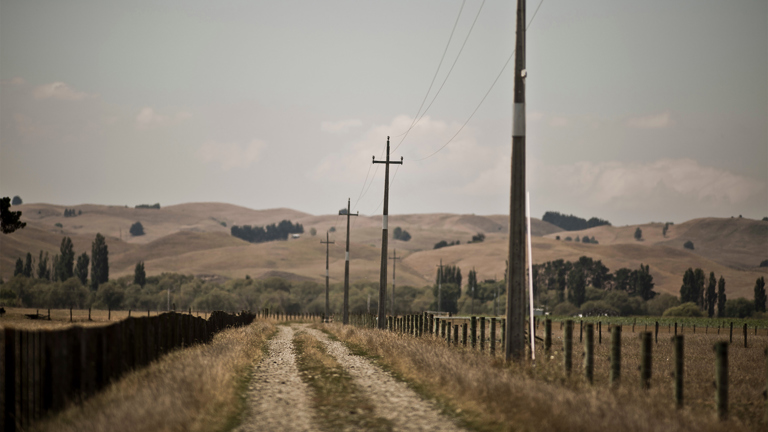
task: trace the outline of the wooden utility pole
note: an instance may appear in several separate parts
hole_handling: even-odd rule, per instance
[[[524,322],[525,310],[525,202],[526,181],[525,85],[526,68],[525,53],[525,30],[526,4],[525,0],[517,0],[515,69],[514,82],[514,95],[510,206],[507,290],[506,333],[505,355],[506,361],[523,359],[525,348]]]
[[[391,298],[392,298],[391,312],[393,316],[396,316],[395,298],[396,280],[396,262],[402,258],[398,257],[396,253],[396,248],[394,251],[394,256],[388,258],[393,260],[393,285],[392,294]]]
[[[329,322],[329,244],[335,244],[335,240],[334,242],[329,241],[329,233],[327,230],[326,235],[326,241],[321,240],[321,244],[326,244],[326,274],[325,279],[326,283],[325,300],[325,322]]]
[[[383,205],[382,234],[382,249],[381,258],[380,281],[378,312],[378,318],[377,329],[386,330],[386,299],[388,248],[388,206],[389,184],[389,164],[403,164],[403,159],[401,156],[401,161],[390,161],[390,142],[387,136],[386,161],[376,161],[373,155],[372,164],[385,164],[384,200]]]
[[[346,240],[345,265],[344,282],[343,314],[343,324],[349,324],[349,268],[350,257],[349,253],[350,237],[350,216],[359,216],[359,212],[351,215],[350,200],[348,197],[348,203],[346,215],[347,217]]]
[[[441,258],[439,266],[438,264],[439,269],[438,278],[438,295],[437,308],[439,314],[441,311],[441,284],[443,276],[442,271],[442,260]]]

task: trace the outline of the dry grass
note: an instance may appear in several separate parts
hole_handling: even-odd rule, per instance
[[[345,430],[361,430],[380,431],[392,430],[391,421],[375,416],[373,406],[365,395],[339,363],[329,355],[322,344],[315,338],[305,332],[299,332],[294,337],[293,341],[297,356],[297,364],[302,378],[313,390],[312,404],[318,414],[319,425],[328,431]]]
[[[35,430],[63,432],[70,431],[109,431],[113,432],[144,431],[206,431],[229,430],[235,427],[245,407],[245,394],[252,364],[259,361],[263,355],[262,348],[275,331],[273,324],[258,321],[250,326],[227,330],[216,335],[211,343],[176,351],[143,369],[130,373],[99,394],[87,400],[81,405],[73,406],[47,420],[36,425]]]
[[[458,412],[469,427],[479,430],[552,430],[584,431],[603,430],[632,431],[702,431],[766,429],[761,415],[764,411],[764,401],[760,395],[765,379],[765,362],[762,347],[745,350],[733,346],[731,356],[731,420],[723,423],[716,421],[713,399],[714,354],[710,354],[712,341],[696,336],[686,340],[686,408],[676,411],[672,397],[670,343],[660,341],[654,359],[655,369],[650,392],[640,390],[639,385],[637,335],[625,334],[623,357],[623,384],[616,390],[608,389],[608,340],[596,349],[595,368],[595,385],[590,386],[581,377],[581,350],[576,332],[573,375],[569,378],[564,375],[561,352],[553,352],[550,360],[539,361],[535,369],[530,363],[506,367],[499,356],[493,357],[461,348],[448,348],[443,341],[426,338],[421,339],[373,330],[333,325],[327,328],[357,352],[369,355],[424,394],[439,400],[451,411]],[[556,339],[553,348],[562,346],[560,340]]]

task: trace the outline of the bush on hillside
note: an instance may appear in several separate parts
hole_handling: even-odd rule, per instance
[[[768,260],[764,260],[760,263],[759,267],[768,267]]]
[[[738,298],[736,299],[727,299],[725,305],[725,316],[731,318],[745,318],[753,316],[755,312],[755,302],[744,298]]]
[[[702,317],[703,313],[696,304],[692,302],[688,302],[676,307],[672,307],[664,311],[662,317]]]
[[[573,316],[579,313],[579,308],[573,304],[569,302],[562,302],[556,306],[552,311],[552,315],[557,316]]]
[[[671,308],[676,307],[681,305],[680,300],[675,296],[668,294],[664,293],[656,296],[652,299],[647,301],[646,304],[647,314],[654,316],[662,316],[665,311]]]
[[[131,226],[129,231],[132,236],[140,236],[145,234],[144,231],[143,226],[140,222],[136,222]]]
[[[138,209],[160,209],[160,205],[161,204],[157,203],[152,205],[144,204],[136,205],[135,208]]]
[[[685,242],[683,246],[687,249],[694,250],[694,245],[692,241],[689,240]]]

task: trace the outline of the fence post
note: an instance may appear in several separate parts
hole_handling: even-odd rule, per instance
[[[73,322],[73,319],[72,306],[70,308],[70,323]]]
[[[743,326],[744,343],[744,347],[747,348],[747,332],[748,328],[746,322]]]
[[[465,322],[464,322],[462,327],[462,343],[465,348],[467,346],[468,328],[468,324]]]
[[[446,336],[446,322],[444,319],[440,321],[441,327],[440,337],[443,338],[447,337]]]
[[[677,322],[675,322],[674,325],[674,335],[676,336],[678,332],[677,329],[678,329]]]
[[[715,344],[714,349],[716,353],[716,402],[718,413],[718,418],[725,421],[728,417],[728,344],[724,342],[719,342]]]
[[[599,344],[602,344],[602,324],[600,320],[598,323],[598,340]]]
[[[652,374],[652,353],[651,334],[648,332],[644,332],[640,334],[641,340],[641,387],[646,390],[650,388],[650,382]]]
[[[729,342],[732,343],[733,341],[733,322],[730,322],[730,331]]]
[[[458,324],[456,325],[454,325],[454,338],[453,342],[456,347],[458,345],[459,335],[459,328]]]
[[[452,326],[450,324],[448,325],[447,326],[447,335],[446,340],[448,345],[450,346],[451,342],[451,330]]]
[[[684,340],[682,335],[672,337],[674,348],[675,376],[675,389],[674,387],[675,399],[677,408],[683,408],[684,398]]]
[[[546,353],[550,352],[552,343],[552,323],[551,319],[547,318],[545,320],[545,327],[544,348]]]
[[[580,332],[579,341],[580,343],[583,342],[583,320],[580,320],[579,324],[580,324],[579,330]]]
[[[486,321],[485,317],[480,317],[480,351],[484,353],[485,345],[485,325]]]
[[[590,384],[594,383],[593,382],[594,364],[594,324],[589,322],[586,326],[586,337],[584,341],[585,355],[584,365],[585,371],[585,377]]]
[[[11,432],[16,431],[16,366],[15,358],[16,352],[15,348],[16,342],[16,332],[13,328],[4,328],[4,373],[3,377],[4,381],[4,419],[3,430]]]
[[[471,348],[474,349],[476,348],[477,338],[477,318],[474,316],[471,317],[470,328]]]
[[[496,348],[496,323],[497,319],[494,317],[495,318],[491,318],[490,339],[491,337],[490,346],[490,351],[492,355],[495,354]]]
[[[610,386],[616,387],[619,385],[621,372],[621,340],[622,326],[614,326],[611,330],[611,344],[610,367]]]
[[[564,344],[564,368],[567,375],[570,375],[572,368],[572,346],[573,326],[573,322],[574,321],[570,320],[565,321],[564,338],[563,336]]]

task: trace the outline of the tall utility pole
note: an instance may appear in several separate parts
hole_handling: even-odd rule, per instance
[[[393,316],[396,316],[395,298],[396,280],[396,262],[402,258],[398,257],[396,253],[396,248],[394,251],[394,256],[388,258],[393,260],[393,285],[392,294],[391,298],[392,298],[391,312]]]
[[[385,164],[384,200],[383,205],[382,234],[382,249],[381,258],[380,281],[378,312],[378,322],[377,327],[382,330],[386,330],[387,326],[386,313],[386,299],[388,249],[388,206],[389,184],[389,164],[403,164],[403,159],[401,156],[401,161],[390,161],[390,142],[387,136],[386,161],[376,161],[374,155],[372,163]]]
[[[345,267],[343,310],[343,324],[348,324],[349,318],[348,316],[349,312],[349,267],[350,257],[349,253],[350,235],[350,216],[359,216],[359,212],[355,214],[351,214],[350,204],[350,200],[348,197],[348,203],[346,215],[347,217],[346,240]]]
[[[438,276],[438,293],[437,310],[439,314],[441,311],[441,284],[443,276],[442,271],[442,260],[441,258],[439,266],[438,264],[439,269]]]
[[[330,243],[329,238],[329,234],[327,230],[326,235],[326,241],[321,240],[321,244],[326,244],[326,274],[325,279],[326,283],[325,300],[325,315],[324,322],[329,322],[329,244],[335,244],[335,241]]]
[[[526,184],[525,91],[526,62],[525,57],[525,36],[526,4],[525,0],[517,0],[515,70],[511,173],[508,268],[507,283],[507,301],[505,343],[505,357],[507,361],[523,359],[525,350],[524,322],[525,318],[525,199]]]

